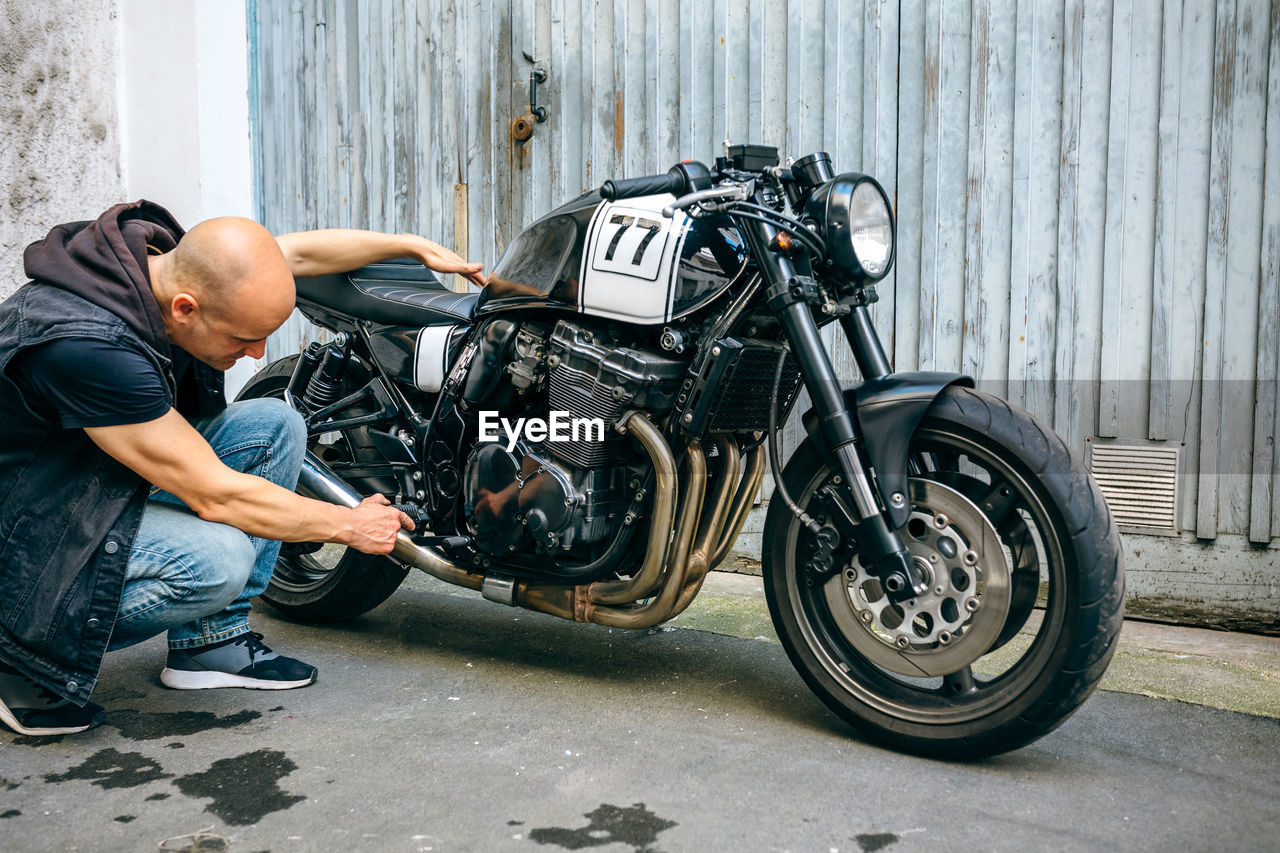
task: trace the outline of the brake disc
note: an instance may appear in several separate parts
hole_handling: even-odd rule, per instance
[[[911,557],[930,584],[926,593],[896,605],[889,600],[879,581],[857,557],[826,583],[823,593],[837,625],[856,650],[872,662],[896,674],[915,677],[948,675],[970,664],[993,647],[1008,616],[1011,598],[1011,565],[995,529],[974,503],[955,489],[932,480],[911,477],[909,487],[912,510],[901,535]]]

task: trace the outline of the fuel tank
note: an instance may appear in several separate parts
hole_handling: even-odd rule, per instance
[[[664,217],[661,210],[675,199],[667,193],[604,203],[594,191],[565,204],[530,225],[513,240],[494,267],[477,309],[477,315],[530,306],[569,308],[584,314],[639,324],[662,324],[697,310],[723,292],[746,265],[741,239],[726,216],[688,217],[680,210],[671,218]]]

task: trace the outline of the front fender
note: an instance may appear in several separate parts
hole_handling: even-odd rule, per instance
[[[882,378],[872,379],[844,392],[846,403],[858,426],[867,457],[876,474],[874,485],[895,529],[904,525],[909,517],[910,505],[905,500],[896,505],[889,499],[893,494],[907,495],[907,459],[909,442],[925,413],[939,394],[951,384],[974,388],[974,379],[956,373],[918,371],[891,374]],[[817,420],[816,411],[811,408],[801,417],[807,434],[824,451],[829,450]]]

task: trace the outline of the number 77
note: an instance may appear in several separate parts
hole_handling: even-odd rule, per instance
[[[633,227],[647,232],[641,240],[635,252],[631,262],[631,266],[640,266],[646,250],[653,240],[662,229],[661,223],[653,220],[615,214],[609,220],[610,224],[616,224],[621,226],[614,235],[605,254],[604,261],[612,261],[618,246],[624,234]]]

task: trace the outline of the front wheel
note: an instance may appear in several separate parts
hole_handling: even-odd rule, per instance
[[[826,529],[815,538],[779,500],[771,502],[766,522],[763,562],[772,621],[788,654],[807,684],[838,714],[877,741],[920,754],[958,758],[987,756],[1019,747],[1046,734],[1067,719],[1095,689],[1115,649],[1123,616],[1124,581],[1117,530],[1102,494],[1084,466],[1048,428],[998,398],[966,388],[948,388],[935,401],[909,444],[911,517],[900,533],[912,558],[930,581],[928,593],[899,604],[891,601],[860,559],[842,517],[850,513],[838,469],[808,440],[800,446],[782,474],[789,492]],[[826,558],[833,536],[837,539],[833,556]]]

